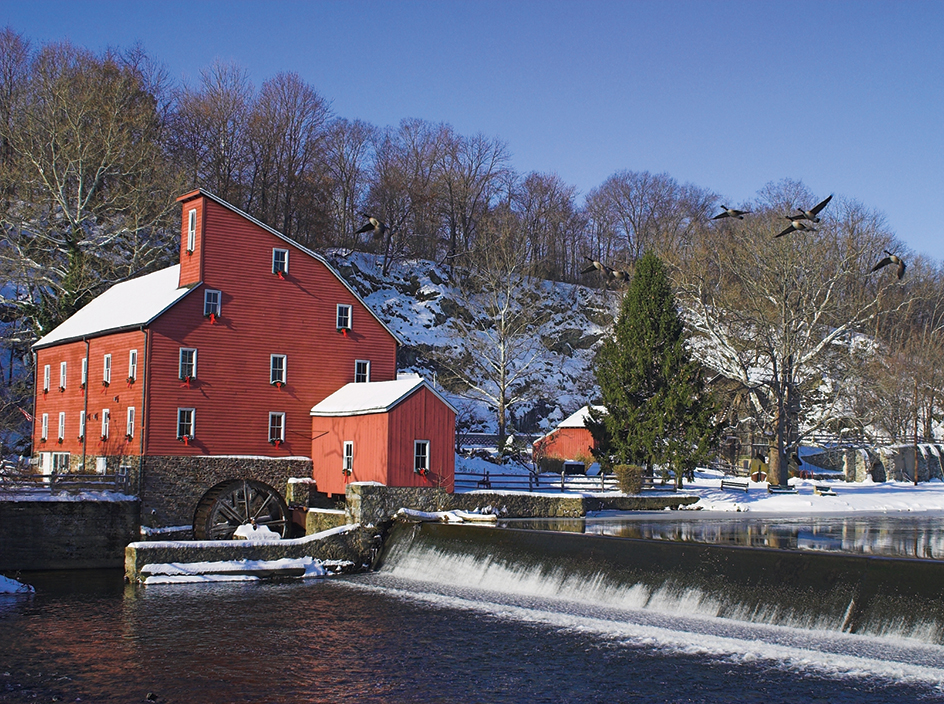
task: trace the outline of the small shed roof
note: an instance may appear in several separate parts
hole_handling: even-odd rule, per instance
[[[311,409],[311,416],[341,416],[362,415],[387,412],[423,387],[428,389],[455,413],[457,411],[448,401],[423,379],[418,376],[405,376],[392,381],[349,383],[330,395]]]
[[[180,265],[175,265],[162,270],[117,284],[105,291],[36,342],[32,347],[37,348],[98,335],[132,329],[148,324],[190,292],[192,287],[178,288]]]
[[[584,406],[558,424],[557,428],[582,428],[586,427],[586,421],[589,416],[590,406]],[[601,412],[605,412],[605,407],[601,406],[594,406],[594,410]]]

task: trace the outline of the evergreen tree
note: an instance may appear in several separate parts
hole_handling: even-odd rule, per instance
[[[596,361],[596,374],[606,412],[592,411],[587,425],[596,440],[596,456],[605,468],[614,464],[643,464],[651,475],[654,465],[661,465],[664,477],[671,471],[680,487],[683,475],[691,478],[696,465],[707,460],[718,437],[719,427],[714,420],[714,403],[704,384],[701,366],[692,360],[686,347],[686,336],[664,265],[655,254],[648,252],[638,261],[633,279],[624,297],[612,336],[605,341]]]

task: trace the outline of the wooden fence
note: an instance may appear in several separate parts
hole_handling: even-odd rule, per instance
[[[511,474],[487,471],[483,473],[456,473],[455,478],[455,488],[456,492],[479,490],[556,491],[594,492],[618,491],[618,480],[612,475],[597,477],[580,475],[542,474]],[[653,491],[675,491],[675,485],[671,482],[663,484],[661,478],[643,477],[643,489]]]
[[[112,474],[77,474],[69,473],[37,474],[19,471],[11,471],[0,468],[0,493],[13,493],[25,491],[47,491],[52,493],[65,492],[98,491],[114,491],[127,494],[131,493],[130,479],[126,473]]]

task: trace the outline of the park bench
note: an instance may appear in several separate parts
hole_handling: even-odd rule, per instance
[[[745,478],[724,477],[721,481],[721,489],[731,489],[744,491],[746,494],[749,489],[749,480]]]
[[[824,495],[833,496],[837,495],[835,491],[830,486],[826,485],[814,485],[814,493],[820,495]]]

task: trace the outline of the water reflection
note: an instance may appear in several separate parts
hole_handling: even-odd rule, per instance
[[[924,514],[918,516],[857,515],[801,517],[715,516],[710,517],[674,514],[614,513],[581,519],[545,519],[509,520],[502,523],[507,527],[564,532],[578,532],[627,538],[676,541],[754,547],[826,551],[865,555],[944,560],[944,514]]]

